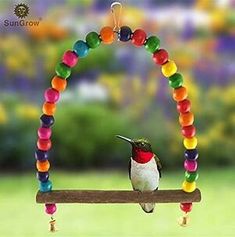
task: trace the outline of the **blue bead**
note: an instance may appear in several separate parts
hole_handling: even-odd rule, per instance
[[[198,153],[197,149],[188,149],[190,150],[186,150],[184,155],[186,159],[192,160],[196,160],[198,157]]]
[[[37,150],[35,152],[35,159],[40,161],[44,161],[48,159],[49,153],[47,151]]]
[[[83,57],[87,56],[88,52],[89,52],[89,48],[87,44],[83,41],[81,40],[79,40],[74,44],[73,49],[78,56],[82,58]]]
[[[43,114],[40,118],[41,122],[41,126],[44,127],[51,127],[54,123],[54,117],[52,116],[48,116],[50,115]]]
[[[47,172],[37,172],[37,179],[40,181],[45,183],[46,182],[47,182],[49,177],[49,173]]]
[[[122,26],[120,30],[119,37],[120,41],[124,41],[125,42],[130,40],[132,35],[132,33],[131,29],[127,26]]]
[[[49,179],[47,182],[40,182],[39,188],[41,192],[47,192],[51,191],[52,187],[52,183]]]

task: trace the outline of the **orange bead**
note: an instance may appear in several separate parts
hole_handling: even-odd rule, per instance
[[[182,86],[183,87],[176,88],[178,89],[174,89],[173,95],[173,99],[178,102],[183,100],[187,98],[188,94],[187,95],[187,90],[186,88]]]
[[[67,85],[67,80],[59,77],[57,76],[55,76],[52,80],[51,82],[52,88],[56,89],[57,91],[61,92],[65,90]]]
[[[42,110],[44,114],[49,115],[51,116],[52,114],[53,116],[56,110],[56,104],[54,103],[45,102],[43,105],[43,106]]]
[[[37,161],[36,164],[37,170],[40,172],[47,172],[49,170],[50,166],[50,164],[48,160],[44,161]]]
[[[189,112],[185,113],[181,113],[179,117],[179,122],[181,125],[182,126],[188,126],[192,125],[194,121],[194,117],[193,113]]]
[[[114,32],[112,28],[107,26],[105,27],[103,27],[100,32],[100,36],[103,43],[107,44],[111,44],[114,40]]]

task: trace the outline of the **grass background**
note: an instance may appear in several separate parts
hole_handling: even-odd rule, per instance
[[[133,204],[113,205],[96,205],[62,204],[58,205],[58,211],[56,215],[58,231],[55,235],[59,237],[80,236],[120,236],[124,237],[139,236],[173,236],[194,237],[203,236],[210,237],[218,236],[223,237],[234,236],[235,230],[235,222],[234,218],[235,204],[234,199],[235,195],[234,176],[234,169],[230,168],[222,169],[201,170],[198,184],[202,192],[202,202],[199,204],[195,204],[193,210],[190,214],[190,225],[186,228],[182,228],[177,224],[177,220],[182,214],[179,210],[179,204],[158,204],[153,214],[145,214],[138,205]],[[31,236],[52,236],[48,231],[48,223],[49,217],[43,213],[43,206],[35,203],[35,196],[37,189],[37,185],[34,173],[13,175],[9,174],[1,174],[0,191],[1,189],[0,200],[0,236],[22,237]],[[78,189],[130,189],[130,185],[127,174],[115,171],[113,172],[90,172],[78,173],[53,171],[52,174],[52,179],[55,189],[65,188]],[[183,176],[182,171],[179,172],[164,172],[161,182],[161,189],[180,187]]]

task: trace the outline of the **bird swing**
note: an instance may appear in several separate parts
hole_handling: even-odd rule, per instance
[[[188,221],[187,213],[191,211],[193,202],[200,202],[201,198],[200,190],[196,188],[196,181],[198,177],[197,168],[197,163],[198,153],[196,149],[197,144],[196,131],[194,124],[194,116],[191,110],[191,104],[188,98],[187,90],[183,83],[183,78],[181,74],[177,72],[177,67],[174,61],[170,60],[167,51],[164,49],[160,48],[160,40],[155,36],[147,36],[143,29],[138,29],[133,32],[128,26],[120,26],[121,11],[122,7],[119,2],[115,2],[111,6],[114,22],[114,27],[104,26],[99,33],[93,32],[88,33],[85,41],[79,40],[74,44],[73,49],[65,52],[60,63],[56,65],[55,69],[56,73],[51,82],[51,87],[46,90],[44,94],[45,101],[42,108],[43,113],[40,118],[41,125],[38,130],[38,134],[37,147],[35,153],[37,173],[37,177],[39,181],[39,190],[36,196],[36,203],[45,203],[45,212],[51,216],[50,227],[50,231],[55,231],[55,220],[52,215],[56,212],[56,203],[140,203],[144,204],[149,203],[180,203],[180,209],[185,213],[180,222],[181,226],[186,226]],[[168,78],[170,87],[173,88],[173,98],[176,102],[179,115],[179,122],[181,126],[181,131],[184,138],[183,143],[186,149],[184,155],[185,180],[182,185],[182,189],[170,190],[151,190],[141,192],[137,191],[115,190],[52,190],[52,183],[49,179],[49,172],[50,164],[48,160],[48,152],[52,146],[50,138],[52,133],[51,127],[54,123],[54,116],[56,108],[56,104],[60,97],[60,93],[66,89],[67,84],[67,80],[71,73],[71,68],[75,66],[80,58],[85,57],[89,51],[98,47],[101,43],[106,44],[110,44],[114,42],[116,35],[118,40],[124,42],[131,41],[134,46],[143,47],[152,54],[153,59],[156,64],[161,66],[161,70],[163,75]],[[119,138],[126,139],[126,138],[119,136]]]

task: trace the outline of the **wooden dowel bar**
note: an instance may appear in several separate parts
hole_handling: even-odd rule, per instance
[[[152,192],[143,192],[133,191],[117,190],[119,191],[113,190],[103,190],[105,191],[99,190],[56,190],[49,192],[45,193],[38,191],[36,198],[36,202],[39,203],[152,203],[150,202],[157,203],[182,203],[201,202],[201,193],[199,189],[197,189],[191,193],[187,193],[181,190],[159,190]]]

